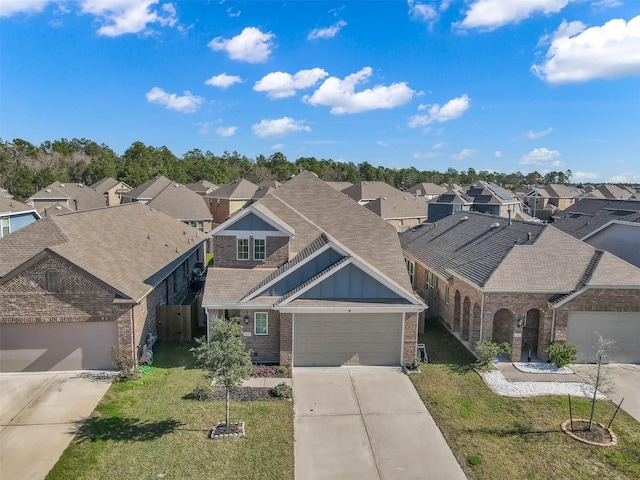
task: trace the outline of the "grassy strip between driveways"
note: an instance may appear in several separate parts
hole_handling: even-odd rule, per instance
[[[194,478],[255,479],[291,479],[294,475],[293,436],[293,406],[291,401],[277,401],[231,402],[231,421],[245,421],[245,438],[229,440],[211,440],[207,438],[208,431],[216,421],[224,421],[224,402],[201,402],[183,398],[197,386],[207,385],[202,370],[194,368],[192,356],[188,351],[191,344],[175,342],[159,342],[154,350],[155,360],[152,373],[130,382],[113,384],[101,402],[49,474],[47,479],[179,479]]]
[[[590,446],[572,439],[561,431],[560,424],[569,417],[568,398],[561,396],[550,396],[526,398],[506,398],[495,395],[472,368],[473,357],[440,324],[433,322],[420,340],[427,344],[431,364],[421,366],[421,374],[410,375],[420,395],[469,479],[512,480],[516,478],[539,479],[640,479],[640,424],[623,411],[619,411],[611,428],[618,436],[618,445],[610,448]],[[608,425],[616,406],[607,400],[596,405],[596,421]],[[588,418],[590,401],[582,399],[572,399],[574,418]]]

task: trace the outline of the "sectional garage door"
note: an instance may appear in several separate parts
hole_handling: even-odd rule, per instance
[[[389,314],[294,314],[294,366],[380,365],[400,365],[402,342],[402,313]]]
[[[0,325],[0,370],[5,372],[78,370],[83,369],[113,369],[111,354],[111,347],[117,344],[117,322],[91,322],[84,323],[16,324],[8,324]]]
[[[611,347],[608,355],[611,362],[624,363],[640,363],[640,313],[636,312],[570,312],[568,318],[567,341],[576,345],[578,353],[578,362],[591,364],[594,360],[594,345],[598,338],[594,333],[598,332],[604,338],[616,341]]]

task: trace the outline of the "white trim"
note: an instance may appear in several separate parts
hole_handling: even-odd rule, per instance
[[[252,237],[265,239],[268,237],[286,237],[287,235],[277,231],[264,231],[242,230],[231,230],[216,234],[216,236],[225,237],[230,236],[228,237],[247,238]]]
[[[579,240],[585,241],[589,238],[606,229],[612,225],[616,224],[635,227],[640,229],[640,224],[633,222],[624,221],[620,220],[611,220],[597,229],[589,233],[585,236]],[[625,210],[624,208],[619,210]]]
[[[401,321],[402,323],[401,327],[400,348],[400,356],[399,354],[400,365],[404,365],[404,334],[405,330],[406,312],[402,312],[402,317]],[[416,345],[417,343],[417,333],[418,327],[416,330]]]
[[[250,205],[234,215],[230,218],[206,234],[209,236],[218,235],[225,236],[236,236],[237,232],[250,233],[249,231],[234,231],[226,232],[225,230],[230,226],[251,213],[255,215],[261,220],[275,228],[276,228],[276,231],[269,231],[268,235],[273,236],[285,236],[294,237],[295,233],[279,224],[258,210],[252,205]],[[264,230],[259,233],[265,234]],[[233,234],[229,232],[234,232]]]
[[[268,336],[269,327],[269,317],[268,312],[264,312],[260,311],[260,312],[256,311],[255,313],[254,311],[254,335],[259,336]],[[265,328],[266,326],[266,332],[264,333],[257,333],[257,316],[258,314],[262,314],[266,315],[266,323]]]
[[[298,306],[285,307],[273,306],[272,309],[283,313],[324,313],[328,314],[341,313],[370,313],[374,314],[383,312],[388,313],[402,313],[406,312],[413,313],[419,313],[426,310],[425,306],[397,305],[398,304],[381,304],[377,305],[357,306],[343,306],[339,307],[317,306],[302,307]]]
[[[292,268],[288,270],[281,275],[276,277],[255,292],[241,299],[240,302],[246,302],[256,297],[276,283],[285,278],[293,272],[326,251],[330,248],[332,248],[338,253],[344,257],[349,256],[348,252],[339,247],[334,243],[330,241],[311,255],[304,259]]]
[[[267,256],[267,247],[266,238],[253,237],[253,254],[252,256],[254,261],[265,261]],[[263,258],[256,258],[256,241],[261,239],[264,243],[264,247],[263,254],[264,254]]]
[[[250,253],[250,245],[249,238],[236,238],[236,260],[239,261],[249,261],[251,256]],[[247,244],[247,257],[245,258],[240,258],[239,255],[239,242],[242,240],[246,240]]]
[[[307,285],[296,293],[296,294],[289,297],[278,305],[286,305],[323,281],[347,266],[352,264],[401,297],[411,302],[414,306],[420,302],[412,296],[407,294],[401,289],[380,276],[363,263],[353,257],[349,257],[344,263],[326,273]]]

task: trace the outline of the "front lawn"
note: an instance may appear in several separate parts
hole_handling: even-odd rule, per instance
[[[569,417],[568,400],[565,396],[554,396],[523,398],[506,398],[495,395],[472,369],[473,357],[439,323],[433,322],[419,341],[426,344],[431,364],[421,366],[422,373],[410,375],[420,395],[469,479],[511,480],[515,478],[542,479],[558,478],[567,479],[640,479],[640,424],[621,409],[611,427],[618,436],[618,445],[610,448],[589,446],[575,441],[561,431],[560,424]],[[616,407],[609,400],[596,405],[596,420],[607,425]],[[589,418],[589,400],[572,398],[574,418]]]
[[[187,350],[193,345],[179,342],[158,342],[154,348],[155,360],[152,371],[140,379],[124,383],[114,383],[49,475],[47,479],[136,479],[163,478],[167,479],[204,478],[249,479],[255,478],[290,479],[294,476],[293,435],[293,402],[280,400],[239,402],[231,401],[231,421],[245,421],[245,438],[229,440],[211,440],[207,438],[208,431],[217,421],[225,421],[224,401],[201,402],[184,398],[197,386],[207,385],[202,370],[194,368],[192,354]]]

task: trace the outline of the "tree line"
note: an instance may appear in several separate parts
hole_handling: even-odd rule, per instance
[[[74,138],[70,140],[62,138],[54,141],[45,141],[37,147],[24,139],[0,140],[0,186],[20,200],[24,200],[55,181],[81,183],[90,185],[105,177],[113,177],[135,187],[158,175],[163,175],[179,183],[191,183],[204,179],[216,184],[224,184],[237,179],[244,178],[256,184],[269,180],[283,181],[303,170],[311,171],[324,180],[356,183],[360,181],[382,181],[402,190],[422,182],[457,184],[464,185],[483,180],[493,182],[514,189],[523,184],[569,183],[572,171],[554,171],[543,175],[535,171],[525,175],[520,172],[506,174],[484,170],[479,172],[472,168],[460,171],[450,167],[445,173],[435,170],[419,170],[414,167],[395,169],[382,166],[375,167],[367,162],[356,164],[312,157],[302,157],[290,162],[283,153],[277,152],[267,157],[260,155],[252,159],[238,153],[225,151],[220,155],[198,149],[189,150],[179,158],[165,146],[155,147],[136,141],[120,156],[108,146],[91,140]]]

